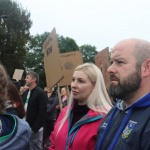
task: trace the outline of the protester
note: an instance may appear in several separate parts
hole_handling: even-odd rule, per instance
[[[31,131],[29,125],[23,119],[19,119],[17,116],[8,114],[5,113],[5,97],[8,81],[8,77],[4,68],[1,64],[0,67],[0,150],[29,150],[29,141],[31,133]]]
[[[44,148],[48,148],[50,144],[50,140],[49,139],[50,135],[54,128],[54,124],[57,118],[57,106],[59,105],[59,101],[58,96],[57,89],[52,88],[51,92],[50,90],[47,90],[48,99],[47,106],[47,117],[46,122],[44,126],[43,139],[43,144]]]
[[[23,119],[24,115],[25,117],[25,112],[23,104],[22,97],[20,95],[18,90],[14,84],[14,82],[13,84],[10,80],[7,85],[7,91],[5,97],[6,99],[5,104],[6,108],[6,112],[12,114],[16,115],[20,118]]]
[[[118,150],[150,150],[150,144],[149,140],[150,136],[150,92],[149,94],[150,88],[150,42],[139,39],[130,38],[132,39],[126,39],[118,43],[113,49],[111,55],[111,64],[107,71],[110,75],[110,87],[109,92],[111,96],[117,98],[117,104],[108,114],[101,125],[98,134],[96,146],[96,150],[107,150],[105,149],[113,150],[111,149]]]
[[[67,107],[68,99],[67,91],[66,87],[62,87],[64,88],[61,88],[61,93],[60,91],[61,97],[62,107],[63,109],[66,105]]]
[[[26,116],[26,120],[29,124],[32,130],[32,133],[30,141],[30,150],[38,150],[42,149],[43,133],[43,129],[44,123],[46,119],[46,115],[47,105],[48,98],[45,92],[39,87],[37,85],[39,81],[39,76],[36,72],[30,71],[29,71],[26,76],[26,80],[25,78],[26,84],[29,88],[29,89],[24,92],[22,96],[25,103]]]
[[[95,145],[96,140],[96,136],[99,124],[100,124],[103,118],[110,109],[112,105],[106,90],[105,84],[100,70],[96,65],[88,63],[84,63],[86,64],[79,65],[75,70],[73,74],[71,85],[71,96],[69,100],[68,106],[63,109],[60,114],[55,125],[54,130],[51,135],[50,139],[52,143],[52,144],[49,148],[49,150],[65,150],[69,149],[74,150],[93,150]]]

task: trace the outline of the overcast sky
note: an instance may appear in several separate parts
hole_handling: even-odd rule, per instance
[[[133,37],[137,38],[141,38],[150,41],[150,0],[14,0],[22,4],[23,8],[28,10],[31,14],[31,20],[34,21],[30,31],[32,35],[39,34],[46,32],[51,32],[55,26],[57,34],[62,35],[65,37],[69,37],[74,39],[79,46],[85,44],[89,44],[96,47],[98,52],[107,47],[112,48],[117,42],[123,39]]]

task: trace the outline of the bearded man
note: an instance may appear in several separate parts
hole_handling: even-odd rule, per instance
[[[100,127],[98,133],[96,145],[95,149],[98,150],[150,150],[150,141],[149,143],[150,136],[150,42],[139,39],[131,38],[133,39],[127,39],[123,40],[116,44],[112,51],[111,56],[111,64],[107,71],[110,75],[110,85],[109,92],[112,97],[116,99],[116,104],[110,111],[107,115]]]

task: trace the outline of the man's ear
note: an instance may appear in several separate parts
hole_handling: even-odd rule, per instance
[[[142,65],[142,69],[141,72],[142,70],[141,74],[142,72],[142,77],[145,77],[150,76],[150,59],[147,59]]]
[[[34,78],[33,79],[36,83],[36,78]]]

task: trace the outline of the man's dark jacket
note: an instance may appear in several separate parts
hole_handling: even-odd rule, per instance
[[[33,132],[37,132],[41,127],[43,127],[44,124],[46,119],[47,111],[47,104],[48,98],[45,92],[40,87],[36,86],[35,88],[31,90],[31,92],[28,104],[26,115],[26,120],[29,124]],[[28,90],[24,92],[22,96],[23,98],[24,103],[25,103],[28,92]]]

